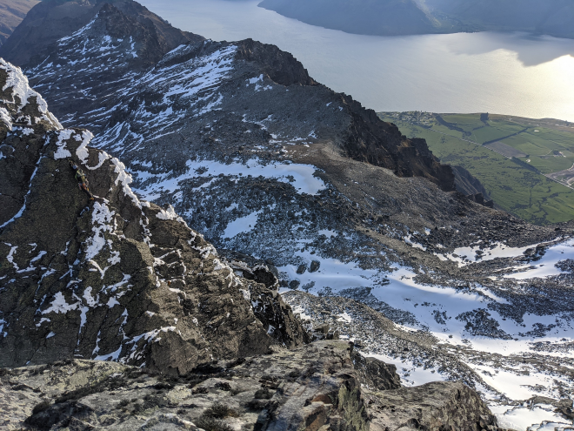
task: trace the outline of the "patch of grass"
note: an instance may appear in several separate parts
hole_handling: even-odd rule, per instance
[[[522,132],[525,128],[525,127],[521,125],[507,124],[501,124],[501,122],[497,122],[489,121],[489,126],[475,131],[474,133],[475,139],[478,143],[482,144],[483,143],[502,139],[514,134]]]
[[[219,420],[212,418],[202,416],[196,420],[195,423],[196,426],[206,431],[233,431],[233,429],[226,423]]]
[[[574,163],[574,158],[570,158],[551,156],[542,158],[532,157],[528,159],[530,159],[530,164],[535,167],[544,174],[548,174],[560,171],[569,169]]]
[[[525,166],[487,148],[465,141],[470,140],[482,142],[511,134],[524,129],[526,125],[498,120],[488,122],[490,126],[476,130],[469,137],[462,132],[450,129],[435,122],[431,128],[421,126],[412,121],[404,121],[387,113],[382,119],[395,123],[405,136],[424,138],[432,151],[443,163],[461,166],[466,169],[481,182],[497,205],[510,213],[530,222],[542,225],[566,221],[574,219],[574,191],[549,179]],[[566,145],[574,145],[574,133],[549,130],[548,135],[545,128],[531,127],[529,131],[501,141],[507,145],[530,156],[530,165],[544,173],[554,172],[569,168],[574,162],[570,157],[556,157],[542,158],[529,153],[546,154],[559,148],[566,150]],[[469,120],[465,122],[461,121],[466,115],[447,116],[450,121],[459,121],[462,129],[476,121],[479,115],[471,114]],[[554,142],[548,142],[547,136],[558,139]],[[571,144],[566,141],[569,134],[572,138]],[[526,157],[519,161],[526,163]]]
[[[195,422],[196,426],[202,428],[206,431],[230,431],[233,429],[221,419],[229,417],[237,417],[239,416],[238,412],[221,403],[216,403],[205,410],[199,418]]]
[[[451,114],[449,115],[442,115],[442,118],[448,123],[456,124],[456,126],[462,129],[467,132],[471,132],[474,130],[479,129],[485,127],[485,123],[480,120],[480,114]]]
[[[216,403],[210,407],[203,412],[202,416],[211,418],[222,419],[228,417],[239,417],[238,413],[234,410],[223,404],[219,403]]]

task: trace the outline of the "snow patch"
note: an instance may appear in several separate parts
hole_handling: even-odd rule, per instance
[[[122,184],[122,189],[125,195],[131,198],[134,203],[141,209],[142,208],[142,204],[129,185],[133,182],[132,176],[128,173],[124,164],[116,158],[112,158],[111,160],[115,167],[115,171],[118,175],[115,182],[115,185]]]
[[[75,132],[70,129],[65,129],[58,132],[58,139],[56,143],[57,150],[54,154],[54,158],[55,160],[67,158],[71,158],[71,153],[66,147],[66,141],[70,139]]]
[[[17,109],[20,111],[29,104],[29,99],[34,98],[36,102],[39,111],[42,115],[41,119],[45,120],[52,124],[57,129],[62,129],[62,127],[56,119],[48,110],[48,106],[46,102],[40,94],[30,88],[28,78],[23,74],[21,69],[11,64],[0,58],[0,68],[7,72],[7,79],[2,91],[5,91],[11,87],[12,97],[13,101],[8,101],[8,103],[16,103],[16,97],[20,100],[20,104]]]
[[[42,314],[47,314],[51,313],[64,314],[68,313],[70,311],[77,310],[79,306],[79,303],[72,304],[68,304],[62,292],[57,292],[49,308],[43,311],[42,310]]]
[[[77,141],[81,141],[81,143],[76,150],[76,155],[84,165],[87,165],[89,154],[87,147],[88,145],[94,137],[92,133],[84,129],[81,136],[76,134],[75,138]],[[102,161],[97,167],[93,168],[87,168],[90,169],[95,169],[101,165]],[[100,156],[101,159],[101,153]]]
[[[115,212],[110,210],[105,203],[95,202],[94,201],[92,217],[93,235],[86,241],[85,256],[86,261],[93,260],[107,244],[107,241],[105,237],[105,233],[113,233],[114,229],[111,223],[112,223]]]
[[[12,119],[11,115],[10,114],[7,110],[6,108],[2,107],[0,109],[0,118],[8,128],[11,132],[13,130]]]
[[[256,225],[260,211],[257,212],[254,212],[244,217],[239,218],[229,223],[226,228],[222,235],[223,238],[233,238],[241,233],[248,232],[252,230]]]
[[[143,195],[149,200],[153,200],[158,197],[164,192],[174,192],[180,189],[180,183],[185,180],[197,178],[209,178],[214,182],[220,174],[230,177],[237,177],[247,175],[254,177],[272,178],[291,185],[300,193],[315,195],[327,187],[323,181],[315,176],[317,170],[313,165],[278,163],[264,164],[256,159],[251,159],[245,164],[236,162],[227,164],[211,160],[187,162],[188,171],[180,176],[174,176],[170,173],[162,175],[151,174],[145,171],[137,171],[138,187],[137,191]],[[199,187],[208,187],[212,182],[208,182]],[[143,184],[150,183],[144,188]]]
[[[168,205],[168,207],[166,210],[162,209],[156,214],[156,218],[164,220],[174,220],[183,222],[183,219],[177,215],[172,205]]]
[[[567,241],[550,247],[549,247],[542,258],[528,266],[528,270],[506,275],[503,278],[509,278],[523,280],[537,277],[542,278],[561,274],[563,272],[555,265],[560,261],[568,259],[574,259],[574,238]]]

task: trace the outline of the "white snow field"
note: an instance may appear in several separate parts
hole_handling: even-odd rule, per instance
[[[312,286],[309,292],[314,294],[329,293],[356,287],[369,287],[376,298],[392,307],[412,313],[419,323],[415,325],[401,325],[402,329],[428,331],[445,345],[462,346],[477,351],[500,355],[509,359],[535,353],[533,343],[559,344],[574,340],[574,324],[568,315],[552,314],[542,316],[525,313],[521,322],[506,318],[487,306],[491,303],[508,304],[507,300],[482,286],[458,290],[451,287],[418,283],[415,279],[416,275],[411,268],[395,265],[395,271],[385,272],[362,268],[354,262],[347,263],[302,251],[299,255],[307,262],[320,261],[320,269],[313,273],[297,274],[297,265],[290,265],[279,268],[290,279],[298,279],[302,286]],[[497,394],[486,388],[481,392],[503,425],[522,431],[531,430],[551,430],[570,425],[551,409],[537,406],[505,406],[500,400],[501,395],[511,400],[526,400],[536,395],[560,398],[551,388],[557,381],[569,385],[568,379],[560,374],[541,371],[532,366],[512,367],[492,362],[466,360],[465,363],[479,375]],[[534,277],[545,277],[561,274],[560,269],[554,266],[559,260],[574,259],[574,240],[569,240],[549,247],[539,261],[525,266],[526,270],[509,276],[524,281]],[[448,378],[432,368],[422,369],[404,360],[386,355],[370,354],[379,359],[396,365],[405,385],[417,385]],[[488,315],[508,337],[494,338],[473,335],[465,329],[466,321],[457,317],[466,312],[472,312],[484,310]],[[517,249],[498,244],[488,255],[488,259],[520,256],[528,247]],[[539,325],[554,327],[541,337],[534,337],[525,333],[535,329]],[[568,350],[563,353],[550,353],[556,357],[564,356],[572,358],[574,352]],[[435,318],[438,311],[444,318],[441,323]],[[470,270],[474,262],[464,262]],[[461,255],[462,251],[458,250],[454,254]]]
[[[264,164],[256,159],[251,159],[246,164],[238,163],[227,164],[213,160],[195,161],[186,161],[187,171],[181,175],[175,176],[169,173],[161,175],[153,174],[143,170],[134,172],[139,184],[145,184],[147,180],[151,180],[151,185],[135,190],[151,201],[157,197],[164,191],[174,192],[180,190],[182,181],[197,178],[208,178],[213,181],[221,174],[230,177],[238,177],[250,175],[256,177],[273,178],[279,181],[291,184],[298,192],[314,195],[326,187],[323,181],[313,175],[316,170],[315,166],[291,163],[274,163]],[[210,182],[202,184],[201,188],[209,187]],[[242,231],[233,229],[236,235]]]

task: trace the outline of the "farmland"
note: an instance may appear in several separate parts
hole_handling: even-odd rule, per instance
[[[438,114],[422,112],[387,112],[378,114],[383,120],[395,123],[405,136],[424,138],[435,155],[444,163],[464,167],[483,184],[498,207],[530,222],[543,225],[574,220],[574,178],[574,124],[550,119],[538,120],[489,114]]]

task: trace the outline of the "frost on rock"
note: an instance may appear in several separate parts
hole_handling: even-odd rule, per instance
[[[21,69],[0,58],[0,69],[4,70],[8,76],[2,91],[5,91],[10,88],[12,92],[12,100],[1,101],[8,104],[17,104],[16,109],[19,112],[34,99],[38,110],[41,115],[40,119],[44,120],[51,124],[57,129],[63,128],[58,121],[48,110],[48,106],[46,102],[39,93],[30,88],[28,78],[22,73]]]
[[[76,134],[75,139],[81,142],[80,146],[76,149],[76,154],[83,164],[86,165],[88,160],[89,153],[87,147],[89,143],[90,143],[94,136],[90,131],[84,130],[81,136]],[[103,161],[99,161],[101,162],[95,167],[89,169],[96,169],[100,167]],[[100,158],[102,155],[100,153]]]
[[[93,260],[108,244],[108,239],[105,234],[111,234],[115,232],[114,219],[114,214],[105,203],[93,202],[92,223],[93,235],[86,241],[85,252],[85,260],[89,262]]]
[[[163,220],[175,220],[184,223],[183,219],[178,215],[177,215],[173,207],[174,206],[168,205],[167,209],[161,209],[156,215],[157,218]]]
[[[70,139],[74,132],[73,130],[69,129],[65,129],[58,132],[58,139],[56,143],[58,149],[54,154],[54,158],[55,160],[67,158],[71,157],[71,153],[66,146],[66,141]]]
[[[4,107],[0,107],[0,120],[7,126],[10,131],[12,131],[12,119],[10,113]]]
[[[121,182],[122,189],[125,196],[130,197],[134,204],[135,204],[141,209],[143,205],[142,204],[139,199],[130,186],[133,180],[131,175],[127,171],[125,165],[120,160],[116,158],[112,158],[111,161],[115,167],[115,173],[118,174],[115,181],[115,185],[119,185]]]

